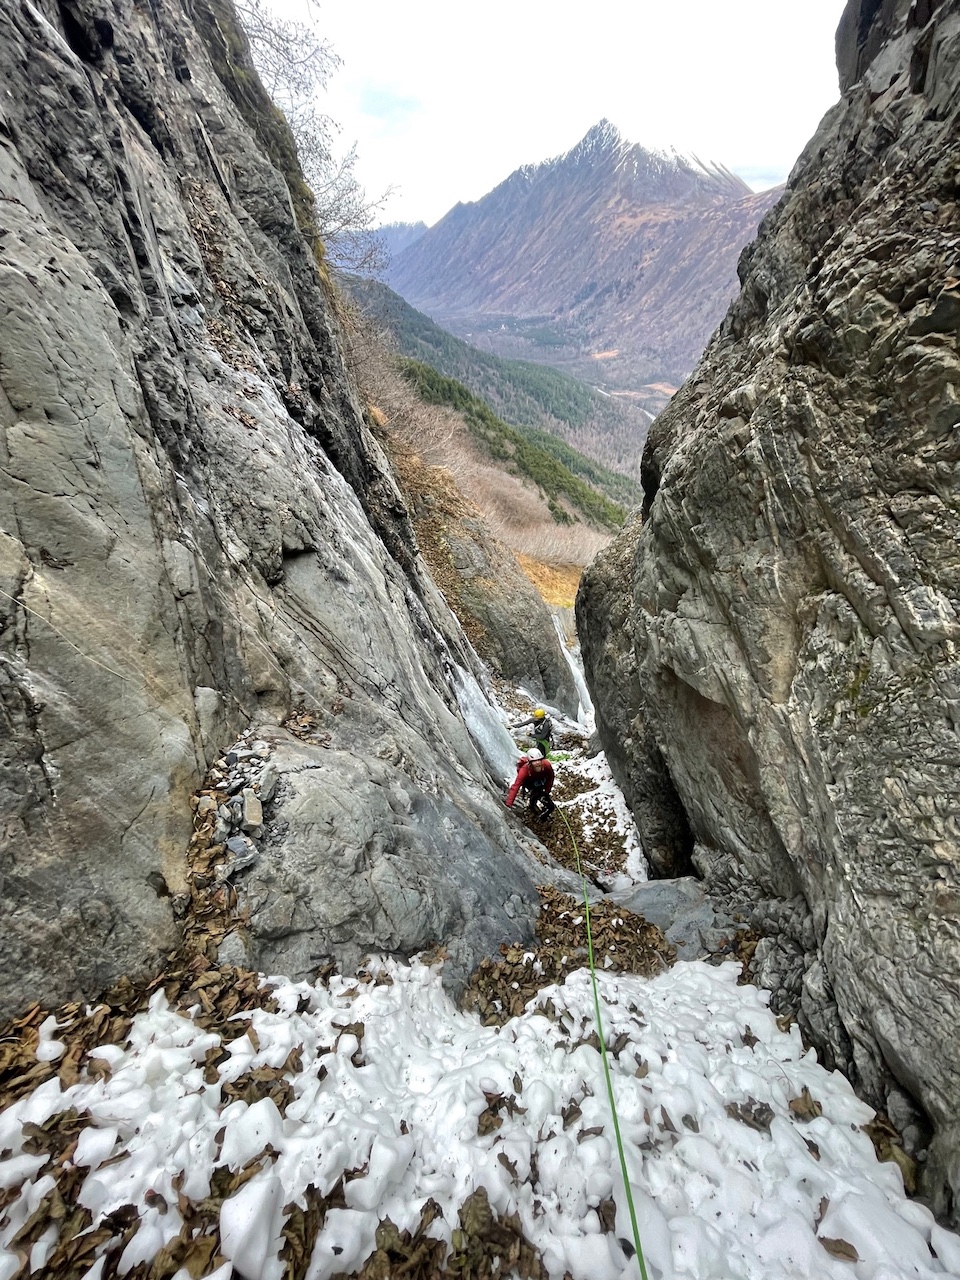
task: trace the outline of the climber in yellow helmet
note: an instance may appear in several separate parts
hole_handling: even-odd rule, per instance
[[[543,707],[537,707],[529,718],[510,726],[512,731],[516,731],[530,727],[537,747],[543,753],[544,757],[549,757],[552,742],[553,724]]]

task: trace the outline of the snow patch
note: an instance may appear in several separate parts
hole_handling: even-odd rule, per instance
[[[436,1229],[448,1240],[465,1197],[483,1186],[496,1213],[518,1213],[525,1235],[541,1252],[552,1280],[625,1280],[638,1270],[619,1242],[631,1233],[598,1051],[583,1041],[595,1027],[589,975],[583,969],[540,993],[522,1015],[496,1029],[456,1010],[442,988],[438,969],[383,960],[372,967],[391,981],[381,985],[334,976],[327,987],[271,979],[280,1010],[253,1012],[256,1042],[243,1035],[210,1085],[198,1065],[217,1038],[156,997],[138,1018],[108,1080],[85,1079],[56,1096],[45,1086],[5,1110],[1,1126],[14,1154],[0,1163],[0,1184],[20,1189],[0,1216],[0,1276],[10,1280],[22,1266],[11,1241],[55,1184],[21,1149],[27,1117],[72,1108],[91,1117],[76,1163],[90,1167],[79,1196],[97,1222],[122,1203],[138,1206],[141,1228],[124,1252],[123,1266],[153,1257],[180,1228],[174,1181],[189,1180],[191,1197],[202,1200],[215,1168],[263,1159],[263,1166],[220,1206],[222,1253],[246,1280],[282,1280],[282,1231],[287,1205],[304,1203],[309,1186],[327,1194],[347,1170],[346,1208],[328,1210],[308,1270],[312,1280],[358,1269],[374,1249],[377,1223],[388,1215],[401,1230],[414,1228],[428,1196],[442,1206]],[[796,1031],[781,1032],[762,991],[738,984],[739,965],[690,962],[650,979],[602,973],[598,979],[607,1043],[622,1046],[609,1058],[629,1173],[651,1280],[790,1280],[815,1274],[828,1280],[930,1280],[957,1275],[960,1241],[905,1197],[897,1166],[879,1164],[861,1125],[872,1115],[841,1075],[821,1068]],[[224,1105],[220,1084],[260,1065],[287,1062],[291,1047],[300,1047],[300,1063],[284,1074],[294,1097],[282,1113],[272,1100]],[[477,1126],[491,1096],[515,1101],[499,1109],[500,1128]],[[823,1112],[806,1120],[789,1108],[806,1087]],[[858,1253],[855,1266],[828,1253],[820,1239],[842,1239]],[[38,1266],[55,1243],[45,1235],[34,1247]],[[160,1193],[172,1208],[163,1217],[152,1206]],[[100,1162],[117,1148],[125,1158],[105,1166]],[[342,1028],[362,1022],[363,1040]]]

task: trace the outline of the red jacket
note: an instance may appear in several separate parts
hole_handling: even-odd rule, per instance
[[[549,760],[544,759],[539,761],[522,760],[518,762],[519,766],[517,774],[504,803],[511,808],[521,787],[528,790],[535,786],[545,794],[550,794],[554,781],[554,770]]]

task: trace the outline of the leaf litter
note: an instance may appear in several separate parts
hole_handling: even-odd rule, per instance
[[[441,948],[423,962],[374,961],[347,977],[327,964],[310,985],[259,975],[214,961],[222,937],[245,924],[230,885],[217,882],[218,848],[210,820],[198,815],[191,850],[191,888],[182,949],[149,981],[120,980],[96,1006],[32,1007],[0,1031],[0,1280],[23,1274],[60,1280],[201,1280],[453,1279],[616,1280],[637,1274],[603,1091],[589,983],[582,902],[545,884],[535,945],[508,944],[474,973],[458,1011],[440,986]],[[678,964],[658,929],[609,902],[597,902],[590,911],[607,1042],[651,1278],[695,1273],[700,1280],[726,1280],[732,1256],[745,1280],[803,1275],[918,1278],[959,1275],[960,1243],[906,1196],[894,1128],[857,1100],[842,1077],[822,1071],[794,1028],[777,1022],[757,988],[738,985],[739,965]],[[583,818],[572,804],[597,792],[572,781],[569,795],[559,792],[594,879],[621,873],[630,856],[620,819]],[[556,824],[533,827],[561,865],[568,854]],[[320,729],[304,711],[301,733]]]

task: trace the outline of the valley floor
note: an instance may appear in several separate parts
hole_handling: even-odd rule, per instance
[[[297,1280],[520,1277],[614,1280],[640,1275],[605,1087],[589,972],[584,966],[584,910],[569,868],[580,850],[589,880],[600,1009],[632,1193],[650,1280],[908,1279],[960,1276],[960,1238],[938,1227],[928,1210],[905,1196],[898,1166],[878,1161],[866,1127],[874,1113],[770,1012],[766,993],[742,983],[739,962],[678,961],[660,931],[619,905],[645,876],[635,832],[602,757],[586,758],[583,730],[567,721],[556,752],[559,809],[544,827],[527,823],[545,841],[543,907],[536,946],[510,947],[476,972],[459,1009],[441,987],[442,951],[407,963],[372,958],[356,976],[330,972],[311,985],[214,966],[203,951],[150,986],[61,1020],[29,1010],[0,1050],[0,1280],[21,1276],[198,1280]]]

